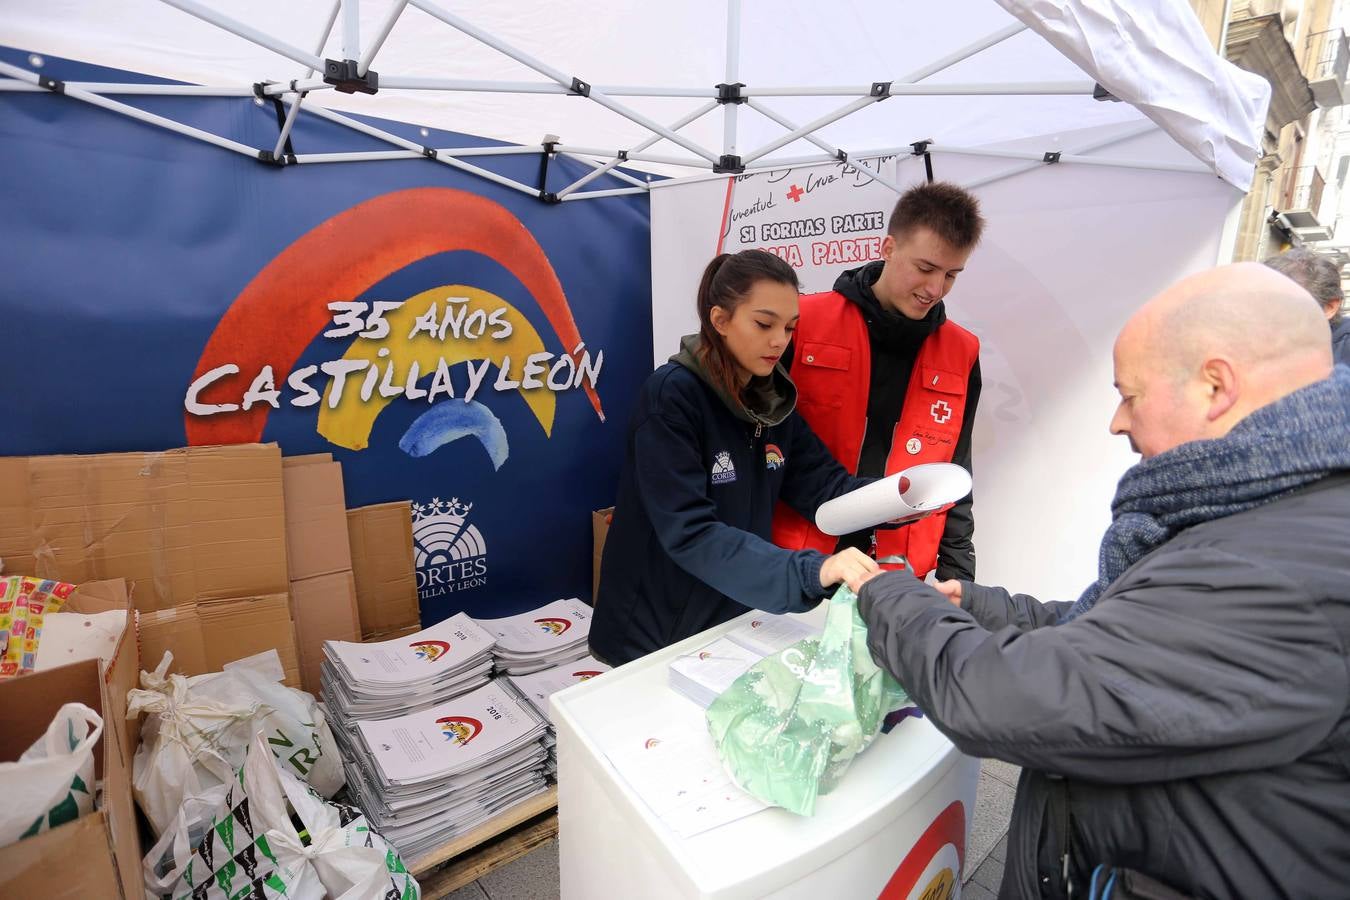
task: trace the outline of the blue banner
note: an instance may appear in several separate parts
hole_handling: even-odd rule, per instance
[[[649,208],[645,195],[550,204],[428,159],[273,166],[66,97],[44,93],[0,93],[0,195],[6,198],[0,224],[0,321],[8,338],[0,360],[0,449],[2,455],[158,450],[191,444],[276,441],[287,455],[329,451],[343,465],[348,506],[411,499],[424,625],[462,610],[474,616],[506,616],[563,596],[589,596],[591,560],[590,510],[612,504],[629,412],[650,366]],[[252,99],[125,96],[116,99],[255,147],[271,149],[279,133],[275,106]],[[390,149],[390,144],[302,114],[291,137],[296,154]],[[542,154],[474,159],[474,164],[532,186],[540,182]],[[371,119],[376,126],[432,148],[486,145],[482,139]],[[151,80],[50,58],[41,74],[70,81]],[[556,191],[591,169],[559,156],[549,161],[548,190]],[[28,53],[0,49],[0,59],[27,67]],[[628,186],[606,175],[586,190]]]

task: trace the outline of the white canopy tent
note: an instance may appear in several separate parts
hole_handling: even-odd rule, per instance
[[[647,4],[629,0],[584,4],[540,2],[450,4],[433,0],[144,0],[68,0],[39,4],[3,0],[0,43],[33,51],[33,67],[0,67],[0,90],[55,90],[251,156],[265,151],[277,162],[312,163],[423,156],[425,147],[339,115],[356,112],[502,140],[502,149],[435,148],[438,161],[502,180],[469,162],[475,154],[540,152],[543,143],[612,168],[623,159],[669,173],[762,168],[872,156],[927,140],[932,152],[994,153],[1037,164],[1054,154],[1060,163],[1193,169],[1204,166],[1241,190],[1249,184],[1269,87],[1263,80],[1224,63],[1211,51],[1192,13],[1181,0],[1134,4],[1049,0],[956,0],[944,4],[778,3]],[[291,115],[317,115],[386,139],[394,149],[382,153],[283,155],[287,126],[273,147],[250,147],[136,110],[134,94],[179,93],[249,96],[283,97]],[[1068,123],[1077,128],[1136,124],[1113,137],[1161,127],[1182,151],[1169,160],[1108,152],[1111,138],[1064,146],[1002,146],[1029,136],[1054,135]],[[186,82],[184,86],[43,83],[42,52]],[[597,194],[576,183],[556,192],[559,199]],[[1093,101],[1094,91],[1126,102]],[[538,186],[511,183],[523,192],[538,193]]]
[[[1218,59],[1184,0],[948,0],[942,3],[725,2],[655,6],[635,0],[467,2],[440,0],[55,0],[42,4],[0,0],[0,43],[31,52],[29,67],[0,64],[0,90],[61,91],[53,102],[87,101],[271,163],[306,165],[396,158],[427,166],[425,156],[552,202],[652,191],[654,358],[660,362],[689,323],[693,283],[727,227],[727,172],[768,173],[847,160],[889,192],[925,177],[925,165],[979,192],[991,229],[950,301],[953,316],[983,340],[984,392],[975,439],[980,578],[1059,598],[1072,597],[1090,579],[1116,476],[1130,460],[1124,442],[1105,433],[1112,402],[1110,346],[1117,329],[1138,302],[1182,274],[1214,263],[1233,234],[1236,208],[1252,177],[1270,85]],[[167,92],[286,102],[289,117],[271,146],[249,146],[145,113],[137,94]],[[626,188],[590,189],[586,178],[551,192],[492,173],[478,156],[567,153],[624,179]],[[307,114],[349,126],[390,144],[385,151],[283,153],[290,123]],[[41,53],[182,81],[186,86],[64,84],[43,80]],[[354,113],[500,140],[501,147],[430,147],[349,117]],[[633,176],[641,168],[675,177],[657,182]],[[869,169],[863,160],[899,156]]]

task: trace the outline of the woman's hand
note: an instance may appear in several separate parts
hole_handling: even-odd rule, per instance
[[[961,583],[957,580],[947,580],[934,583],[934,587],[948,599],[953,604],[959,607],[961,603],[962,595]]]
[[[855,592],[868,580],[882,571],[874,560],[856,548],[850,547],[827,558],[820,569],[820,585],[827,588],[835,584],[842,582]]]

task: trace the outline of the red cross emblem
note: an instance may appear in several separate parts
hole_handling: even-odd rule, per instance
[[[786,193],[788,198],[795,203],[800,201],[801,196],[806,192],[794,183]]]
[[[940,400],[933,403],[930,409],[931,416],[936,423],[940,424],[944,424],[951,418],[952,412],[951,408],[945,400]]]

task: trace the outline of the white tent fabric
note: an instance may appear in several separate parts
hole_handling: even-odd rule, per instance
[[[634,147],[652,132],[599,103],[600,91],[633,113],[667,125],[709,104],[720,81],[745,82],[753,104],[713,109],[678,133],[706,152],[701,156],[663,140],[650,151],[659,163],[687,162],[705,169],[722,154],[749,156],[785,134],[785,124],[806,125],[866,95],[873,82],[893,82],[894,95],[819,129],[818,142],[857,155],[931,139],[936,147],[1004,146],[1024,138],[1046,136],[1026,149],[1073,151],[1048,144],[1061,129],[1126,125],[1153,119],[1180,147],[1176,162],[1197,161],[1243,191],[1250,182],[1269,85],[1217,58],[1184,0],[1152,0],[1145,4],[1088,0],[952,0],[939,4],[908,2],[885,4],[758,1],[654,5],[636,0],[577,3],[523,0],[507,4],[360,0],[358,28],[348,29],[346,6],[332,0],[54,0],[40,4],[0,0],[0,44],[199,84],[240,86],[305,77],[303,65],[184,11],[204,7],[318,58],[361,58],[396,12],[398,19],[370,65],[385,83],[418,78],[505,83],[554,94],[383,88],[374,97],[317,90],[306,102],[537,147],[547,134],[558,135],[566,147],[614,151]],[[518,59],[532,59],[597,87],[590,100],[573,95]],[[762,157],[764,165],[823,154],[820,145],[798,139]],[[932,64],[992,36],[1002,40],[929,76]],[[515,59],[441,20],[454,17],[515,52]],[[833,95],[780,96],[776,88],[841,88]],[[1095,81],[1128,103],[1091,100]],[[623,88],[673,90],[686,96],[637,96]]]

